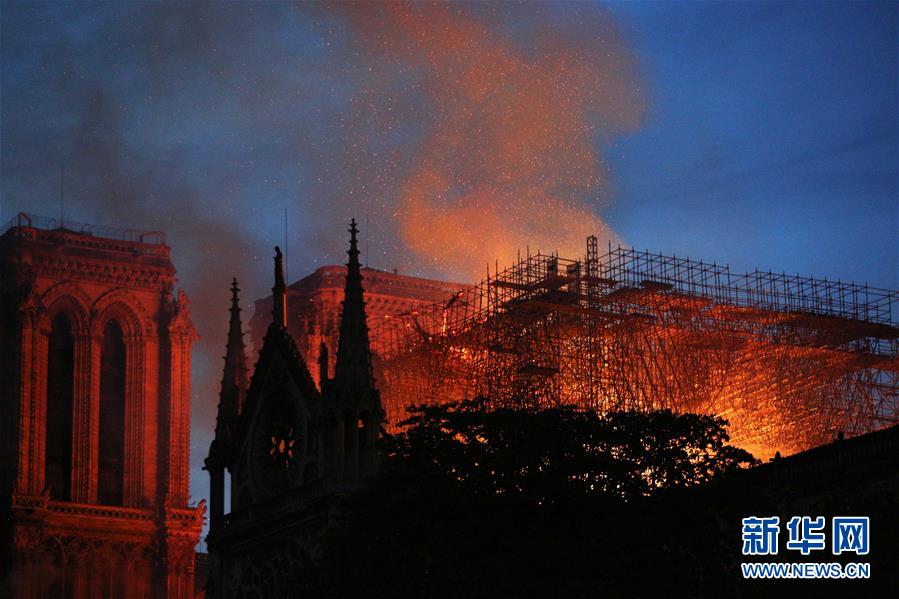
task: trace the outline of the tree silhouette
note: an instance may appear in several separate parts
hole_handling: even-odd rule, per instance
[[[668,410],[645,413],[615,412],[604,415],[570,406],[538,410],[491,408],[484,398],[466,402],[411,408],[406,432],[384,438],[385,473],[423,472],[452,482],[474,495],[511,495],[537,506],[583,496],[597,496],[627,500],[650,495],[660,490],[708,482],[723,473],[754,463],[751,454],[727,444],[726,422],[721,418],[691,414],[676,414]]]
[[[323,596],[573,596],[598,592],[632,594],[635,589],[657,590],[663,580],[646,580],[645,564],[675,576],[694,558],[671,549],[681,531],[668,520],[683,506],[682,493],[756,461],[748,453],[729,445],[724,420],[715,417],[669,412],[599,414],[569,406],[540,410],[493,408],[484,399],[412,409],[403,432],[383,438],[383,461],[378,475],[340,505],[325,541],[319,567],[308,574],[304,591]]]

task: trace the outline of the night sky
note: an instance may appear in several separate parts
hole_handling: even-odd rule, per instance
[[[346,221],[353,215],[362,222],[372,267],[471,281],[497,259],[507,263],[518,247],[581,254],[586,234],[660,252],[728,263],[736,270],[769,269],[897,288],[899,284],[899,84],[899,3],[690,3],[386,5],[184,4],[130,2],[113,4],[3,3],[0,7],[0,216],[4,222],[21,210],[55,217],[59,212],[60,169],[65,166],[66,218],[81,222],[165,231],[202,338],[195,351],[192,479],[195,499],[205,495],[208,480],[199,465],[208,448],[226,330],[229,281],[236,274],[243,284],[247,323],[251,300],[270,293],[272,245],[284,242],[284,209],[288,209],[290,280],[344,259]]]

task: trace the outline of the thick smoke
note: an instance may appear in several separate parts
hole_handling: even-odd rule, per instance
[[[148,122],[161,123],[173,114],[174,107],[185,99],[180,96],[195,89],[185,75],[185,66],[199,60],[209,69],[216,66],[204,58],[203,15],[169,6],[147,11],[134,23],[112,8],[56,6],[49,12],[46,4],[3,8],[2,135],[2,209],[4,219],[21,210],[55,217],[59,216],[60,176],[64,168],[65,220],[165,232],[178,270],[179,285],[187,289],[200,338],[194,353],[192,458],[198,465],[210,442],[210,422],[214,422],[221,353],[227,328],[228,284],[234,275],[250,278],[251,294],[263,291],[254,280],[266,279],[255,259],[259,247],[226,206],[216,211],[216,201],[195,177],[186,145],[171,143],[157,145],[153,136],[143,137]],[[89,20],[96,39],[81,37],[66,27],[78,20]],[[219,23],[209,35],[239,30],[239,20]],[[206,485],[198,466],[192,472],[193,484]],[[233,56],[218,66],[221,72],[237,59]]]
[[[4,4],[2,21],[2,108],[0,158],[2,217],[25,211],[56,215],[59,165],[65,165],[67,217],[73,220],[166,232],[182,285],[193,299],[193,315],[202,338],[195,350],[193,464],[198,465],[209,444],[226,332],[229,281],[236,274],[242,281],[245,303],[269,293],[271,246],[282,241],[284,207],[289,207],[291,279],[323,263],[343,261],[345,223],[352,215],[367,223],[371,265],[470,281],[481,276],[488,261],[508,262],[519,247],[580,253],[587,234],[615,237],[597,212],[609,201],[610,177],[600,152],[619,135],[638,127],[644,103],[631,56],[607,13],[589,5],[311,4],[192,3],[52,4]],[[195,466],[193,480],[203,490],[206,480]]]
[[[362,54],[370,55],[377,68],[375,80],[392,82],[393,90],[374,82],[365,86],[360,112],[376,122],[363,130],[366,137],[349,144],[355,164],[361,162],[358,147],[369,148],[370,137],[389,137],[402,123],[395,114],[412,114],[416,123],[422,122],[415,145],[400,170],[386,158],[384,171],[401,170],[386,191],[387,205],[377,212],[396,221],[395,237],[414,265],[464,281],[482,277],[485,263],[497,259],[506,264],[524,245],[581,255],[587,234],[613,239],[615,235],[596,212],[607,201],[609,173],[599,151],[619,134],[636,129],[643,111],[643,99],[632,58],[608,15],[598,10],[567,7],[572,12],[558,15],[541,6],[469,6],[464,10],[449,4],[351,4],[337,5],[348,18]],[[404,83],[416,93],[399,96],[394,89]],[[515,18],[527,11],[528,19]]]

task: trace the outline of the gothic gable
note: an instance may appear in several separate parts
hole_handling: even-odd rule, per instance
[[[206,464],[211,480],[211,526],[207,542],[210,549],[211,565],[208,597],[229,597],[245,593],[276,597],[295,586],[295,573],[303,567],[300,550],[315,545],[326,525],[335,497],[357,486],[363,478],[374,473],[377,466],[376,442],[383,413],[372,374],[355,226],[352,221],[350,256],[335,378],[329,380],[326,368],[321,368],[323,393],[319,391],[292,337],[287,333],[287,299],[282,253],[275,247],[272,317],[246,394],[244,388],[243,347],[236,282],[232,286],[231,319],[215,435]],[[224,514],[225,468],[230,471],[230,513]]]
[[[292,340],[285,330],[273,325],[269,330],[251,381],[244,410],[239,421],[232,482],[238,509],[285,492],[302,484],[307,473],[311,471],[319,471],[320,449],[323,443],[323,425],[322,400]]]

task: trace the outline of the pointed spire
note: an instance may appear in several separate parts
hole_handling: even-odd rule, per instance
[[[342,308],[335,374],[335,380],[342,389],[357,391],[374,388],[371,367],[371,356],[363,293],[361,269],[359,257],[356,222],[353,218],[349,229],[350,237],[350,247],[347,253],[348,257],[345,295]]]
[[[280,248],[276,245],[274,258],[275,282],[273,289],[273,321],[275,325],[281,328],[285,328],[287,320],[286,313],[286,288],[283,263],[283,257]]]
[[[243,340],[242,325],[240,315],[241,309],[239,305],[239,289],[237,279],[233,278],[231,289],[232,295],[231,300],[229,328],[219,405],[216,432],[217,437],[221,434],[227,435],[226,429],[229,429],[241,411],[247,387],[247,376],[245,346]]]

